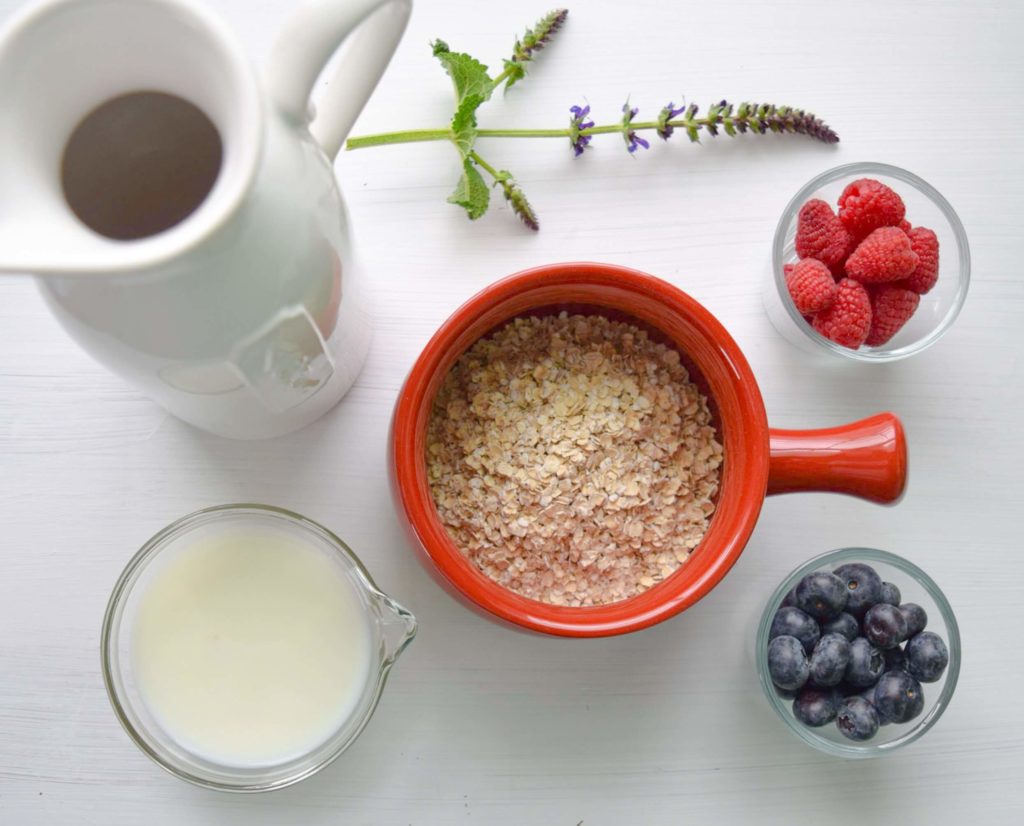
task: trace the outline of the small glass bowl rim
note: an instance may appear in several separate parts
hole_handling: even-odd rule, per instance
[[[867,161],[846,164],[831,168],[814,177],[795,194],[784,209],[779,220],[773,240],[772,257],[774,281],[781,301],[792,321],[811,342],[840,357],[868,363],[882,363],[900,360],[923,351],[940,339],[954,323],[965,303],[970,281],[971,262],[969,244],[966,232],[958,215],[947,199],[937,190],[917,175],[900,167],[879,162]],[[957,245],[959,272],[957,293],[949,310],[930,333],[906,345],[894,349],[878,348],[867,350],[854,350],[835,343],[818,334],[797,311],[789,297],[785,279],[783,258],[788,228],[805,202],[821,188],[844,177],[860,177],[872,174],[878,174],[897,179],[914,187],[933,202],[949,224]]]
[[[199,509],[174,520],[148,539],[126,564],[114,586],[105,611],[100,636],[101,671],[105,689],[119,723],[137,747],[156,764],[174,776],[200,787],[235,793],[248,793],[278,790],[290,786],[318,773],[345,752],[360,735],[375,713],[394,662],[416,635],[417,623],[414,617],[380,590],[360,559],[344,541],[324,526],[296,512],[275,506],[257,503],[230,503]],[[161,749],[153,747],[136,728],[126,710],[126,704],[118,687],[121,683],[115,679],[111,648],[116,645],[116,631],[120,628],[121,610],[134,582],[136,572],[164,549],[167,540],[205,520],[253,512],[278,517],[312,532],[328,542],[334,551],[352,563],[352,571],[368,592],[386,601],[411,621],[410,628],[404,641],[380,661],[372,689],[372,697],[364,715],[349,737],[314,763],[276,780],[247,783],[235,783],[213,780],[193,774],[165,756]]]
[[[825,753],[844,758],[870,758],[888,754],[919,739],[937,722],[950,702],[958,680],[961,661],[961,640],[958,625],[951,605],[935,581],[919,567],[905,558],[884,550],[864,547],[845,547],[828,551],[808,560],[789,574],[774,591],[767,602],[758,627],[755,643],[755,658],[761,686],[768,701],[793,734],[809,745]],[[840,562],[877,562],[892,566],[909,575],[922,586],[935,603],[945,625],[949,660],[942,690],[915,726],[894,739],[883,743],[837,743],[822,737],[816,730],[803,725],[791,714],[791,701],[784,700],[775,691],[767,666],[767,644],[772,620],[786,594],[803,576],[826,567],[831,568]]]

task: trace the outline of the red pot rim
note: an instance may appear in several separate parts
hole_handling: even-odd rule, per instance
[[[667,282],[632,269],[600,263],[562,263],[536,267],[501,279],[470,298],[442,324],[415,362],[396,402],[389,444],[395,495],[413,534],[447,585],[483,610],[516,625],[544,633],[576,637],[604,636],[639,630],[669,618],[700,600],[721,580],[737,560],[753,530],[766,494],[769,460],[768,427],[762,398],[750,367],[735,341],[716,318],[693,298]],[[717,507],[706,535],[685,564],[667,579],[636,597],[603,606],[576,608],[549,605],[520,596],[487,578],[459,551],[439,519],[426,479],[424,450],[427,419],[438,386],[458,356],[483,334],[532,308],[545,308],[560,303],[585,304],[618,312],[637,319],[673,340],[702,376],[715,408],[725,455]],[[527,301],[533,295],[568,295],[569,299]],[[679,325],[679,329],[666,331],[667,319]]]

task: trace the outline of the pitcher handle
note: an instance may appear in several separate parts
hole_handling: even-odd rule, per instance
[[[883,504],[893,504],[901,498],[907,482],[907,446],[902,424],[894,414],[886,412],[844,425],[825,429],[804,431],[770,429],[770,460],[768,494],[808,491],[844,493]]]
[[[331,159],[336,156],[353,124],[381,78],[403,34],[411,12],[412,0],[312,0],[303,4],[293,14],[279,35],[271,52],[267,80],[271,99],[286,116],[298,122],[309,122],[312,135]],[[317,109],[311,106],[310,97],[317,80],[327,63],[346,40],[350,42],[327,83],[328,91]]]

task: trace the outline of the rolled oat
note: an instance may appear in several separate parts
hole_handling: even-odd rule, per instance
[[[473,345],[454,365],[434,400],[428,430],[426,459],[431,493],[442,521],[455,544],[489,578],[526,597],[555,605],[578,606],[601,605],[635,596],[669,576],[684,563],[707,531],[719,482],[722,454],[705,397],[691,380],[676,350],[653,341],[639,327],[598,316],[564,314],[516,319]]]

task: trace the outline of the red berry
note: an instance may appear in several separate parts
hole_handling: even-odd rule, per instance
[[[916,293],[899,285],[884,284],[874,289],[872,296],[872,318],[870,328],[865,343],[870,346],[879,346],[888,342],[905,324],[917,309],[921,297]]]
[[[798,258],[816,258],[832,270],[838,268],[853,247],[851,237],[828,203],[819,199],[813,199],[804,204],[800,209],[795,240],[795,247]]]
[[[925,294],[933,288],[938,278],[939,256],[939,246],[937,237],[932,230],[922,227],[916,227],[907,233],[913,251],[918,257],[917,266],[901,285],[921,295]]]
[[[817,314],[814,319],[813,326],[818,333],[836,343],[854,349],[858,348],[865,340],[871,326],[872,315],[871,300],[865,288],[857,281],[847,278],[839,282],[835,298],[831,307]]]
[[[865,284],[873,284],[900,280],[910,275],[917,267],[918,259],[911,246],[911,242],[905,233],[895,227],[882,227],[871,232],[857,247],[844,264],[847,275]]]
[[[830,270],[821,262],[812,258],[800,260],[788,275],[786,281],[790,295],[798,312],[804,315],[812,315],[826,308],[832,304],[837,288]]]
[[[887,186],[874,179],[859,179],[849,184],[844,190],[839,199],[839,219],[855,239],[861,239],[877,228],[886,226],[897,227],[905,217],[905,206],[900,196]]]
[[[909,233],[912,227],[910,222],[904,218],[898,225],[899,229],[900,229],[906,233]]]

